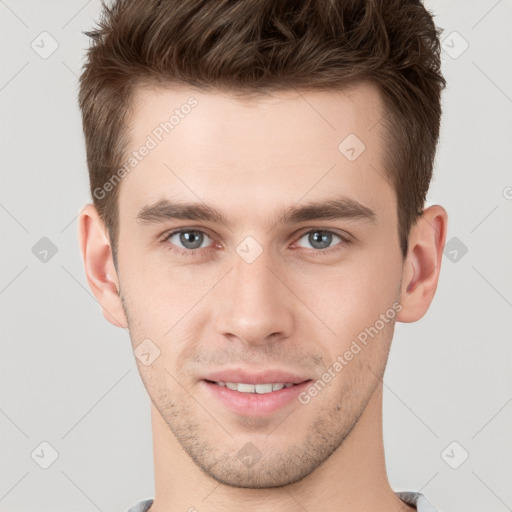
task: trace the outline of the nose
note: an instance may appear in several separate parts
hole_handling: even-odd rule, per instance
[[[217,332],[226,337],[237,340],[247,345],[263,345],[289,337],[294,330],[293,295],[286,285],[286,278],[283,274],[283,270],[274,264],[268,250],[264,250],[256,260],[250,263],[246,261],[235,252],[233,259],[233,268],[215,289],[216,324]]]

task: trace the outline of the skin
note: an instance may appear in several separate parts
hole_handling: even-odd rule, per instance
[[[382,438],[382,379],[396,321],[415,322],[426,313],[436,291],[447,227],[447,212],[439,205],[428,207],[410,232],[408,257],[404,261],[399,246],[395,191],[385,178],[381,124],[381,99],[375,86],[361,83],[347,92],[285,91],[241,102],[230,95],[199,92],[184,88],[139,88],[135,93],[131,118],[130,151],[140,147],[154,128],[192,95],[199,103],[121,182],[119,200],[120,222],[118,269],[114,267],[107,231],[92,203],[83,208],[79,222],[79,238],[88,282],[109,322],[129,329],[133,349],[149,338],[161,353],[148,367],[136,359],[140,375],[151,399],[155,473],[155,500],[150,512],[205,511],[414,511],[394,494],[387,479]],[[234,413],[209,395],[202,381],[207,372],[227,367],[288,369],[317,381],[358,336],[394,304],[402,305],[400,311],[307,405],[294,401],[271,415],[252,417]],[[305,221],[290,225],[279,222],[284,208],[330,199],[342,194],[374,210],[375,222],[359,219]],[[163,198],[204,203],[220,210],[233,225],[195,220],[169,220],[151,225],[135,220],[144,206]],[[189,249],[177,234],[166,241],[163,236],[174,228],[198,229],[205,233],[201,248]],[[351,132],[364,142],[366,150],[352,163],[338,150],[338,145]],[[247,236],[252,236],[263,250],[259,257],[249,264],[235,250]],[[325,249],[316,247],[307,235],[316,229],[350,236],[351,244],[333,236]],[[250,441],[262,455],[251,469],[242,464],[236,453]],[[169,247],[188,252],[186,257]]]

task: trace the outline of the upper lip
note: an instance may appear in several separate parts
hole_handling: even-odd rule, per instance
[[[279,383],[290,383],[297,384],[311,379],[307,377],[302,376],[297,373],[285,371],[277,369],[274,370],[268,369],[262,372],[252,372],[242,368],[235,368],[233,369],[226,369],[211,373],[204,377],[204,380],[219,382],[247,383],[248,384]]]

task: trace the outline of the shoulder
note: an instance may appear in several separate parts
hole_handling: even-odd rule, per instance
[[[419,492],[405,491],[396,492],[397,496],[403,501],[408,504],[416,507],[417,512],[441,512],[432,505],[423,494]]]
[[[144,512],[148,511],[151,506],[153,502],[153,498],[149,498],[139,502],[134,505],[125,511],[128,512]]]

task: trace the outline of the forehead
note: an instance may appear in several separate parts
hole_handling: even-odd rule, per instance
[[[164,131],[163,135],[166,139],[189,135],[192,130],[196,141],[205,145],[217,142],[225,142],[228,135],[234,143],[243,141],[245,147],[263,144],[269,150],[278,149],[281,141],[291,142],[291,138],[308,143],[307,147],[313,149],[318,138],[322,138],[327,143],[335,144],[344,134],[355,133],[362,139],[370,141],[370,133],[382,116],[382,106],[379,90],[375,85],[365,82],[338,91],[306,91],[294,89],[276,91],[258,95],[234,96],[219,92],[206,92],[182,86],[154,87],[140,86],[135,89],[131,102],[130,133],[134,142],[155,131],[154,138],[159,138],[159,126]]]
[[[124,164],[132,154],[132,165],[127,165],[120,195],[120,209],[128,208],[131,217],[146,204],[167,197],[221,204],[244,210],[249,203],[264,208],[288,206],[306,196],[311,200],[323,197],[336,190],[363,203],[371,203],[376,207],[387,200],[394,203],[394,194],[387,181],[382,166],[382,149],[380,119],[382,115],[381,99],[377,87],[367,83],[340,91],[308,91],[290,90],[240,99],[226,94],[199,91],[184,87],[153,88],[140,86],[134,93],[130,118],[129,145]]]

